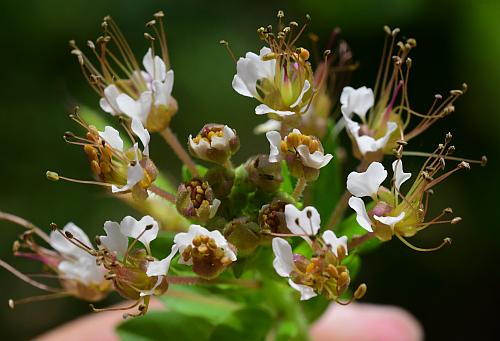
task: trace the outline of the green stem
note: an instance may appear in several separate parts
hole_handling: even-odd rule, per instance
[[[306,188],[307,184],[306,178],[302,176],[302,177],[299,178],[297,182],[294,190],[292,194],[292,197],[296,200],[298,201],[301,197],[305,188]]]
[[[186,166],[190,172],[192,176],[196,177],[200,176],[198,171],[196,165],[186,151],[182,146],[177,138],[170,128],[171,127],[167,127],[166,129],[160,132],[162,136],[169,145],[179,158]]]

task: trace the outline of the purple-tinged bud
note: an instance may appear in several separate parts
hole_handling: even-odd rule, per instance
[[[179,186],[176,199],[176,206],[178,211],[187,218],[203,223],[214,217],[220,204],[220,200],[216,199],[212,190],[208,182],[197,179],[192,179],[192,180],[182,184]]]

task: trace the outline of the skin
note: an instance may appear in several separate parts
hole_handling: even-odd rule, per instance
[[[423,340],[423,331],[418,321],[406,311],[398,307],[368,304],[353,303],[347,306],[332,305],[318,321],[311,326],[311,337],[313,341],[418,341]],[[76,341],[90,340],[111,341],[119,340],[114,332],[114,327],[122,321],[122,312],[105,312],[104,313],[92,314],[82,317],[46,333],[35,339],[39,341],[69,340]],[[158,301],[153,301],[149,309],[164,309]]]

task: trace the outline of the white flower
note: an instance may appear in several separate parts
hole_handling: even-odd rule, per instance
[[[174,238],[174,244],[175,248],[172,248],[172,254],[179,252],[181,255],[187,247],[192,245],[193,239],[198,236],[207,236],[215,241],[217,247],[223,250],[224,256],[233,262],[236,261],[237,257],[236,254],[231,247],[228,242],[224,237],[218,230],[210,231],[203,227],[202,226],[193,224],[194,225],[190,225],[188,232],[178,233]],[[178,262],[181,264],[192,265],[192,260],[191,258],[186,261],[181,256]]]
[[[215,134],[209,140],[204,138],[199,139],[197,143],[193,140],[192,135],[189,135],[189,142],[190,146],[196,155],[206,155],[207,151],[212,148],[222,151],[228,151],[230,148],[230,142],[237,136],[232,129],[226,125],[222,129],[222,137]]]
[[[311,287],[293,282],[290,276],[291,273],[295,267],[293,260],[293,255],[291,247],[289,243],[285,240],[281,238],[274,238],[272,242],[272,246],[275,257],[273,261],[273,265],[277,273],[282,277],[289,278],[289,285],[294,289],[300,292],[301,296],[300,300],[307,300],[317,295]]]
[[[358,123],[352,120],[344,114],[344,118],[347,124],[347,128],[352,137],[355,139],[356,143],[361,154],[364,155],[369,152],[375,152],[380,150],[384,148],[389,140],[391,135],[397,128],[397,124],[391,121],[387,122],[387,127],[385,135],[378,139],[376,139],[368,135],[360,135],[360,131],[361,127]]]
[[[319,169],[325,166],[330,162],[333,157],[331,154],[324,154],[322,147],[312,153],[311,152],[308,146],[302,144],[302,145],[297,146],[296,150],[301,161],[304,166],[316,169]],[[278,162],[283,158],[281,150],[281,142],[282,142],[280,133],[276,131],[270,131],[266,133],[266,137],[270,143],[270,147],[269,162],[273,163]],[[293,129],[292,133],[302,135],[302,133],[297,129]],[[285,142],[287,141],[287,137],[285,137]]]
[[[152,83],[152,87],[154,94],[154,105],[158,106],[163,105],[168,106],[171,100],[171,94],[173,89],[174,79],[174,70],[169,70],[166,74],[165,80],[163,82],[155,79]]]
[[[150,243],[157,237],[159,230],[159,224],[150,216],[145,216],[139,221],[130,216],[126,216],[120,223],[110,221],[106,221],[104,225],[106,236],[100,236],[101,247],[105,247],[108,251],[112,252],[121,260],[124,256],[129,246],[129,238],[136,239],[143,244],[149,254],[151,253],[150,248]],[[169,256],[161,260],[148,261],[147,265],[146,274],[149,277],[158,277],[154,286],[149,290],[143,290],[140,294],[141,297],[153,295],[156,289],[162,282],[164,277],[168,272],[172,258],[176,255],[173,251]],[[174,246],[171,250],[174,251]]]
[[[337,238],[336,234],[332,231],[328,230],[323,233],[322,237],[326,244],[330,247],[332,252],[338,257],[337,250],[340,245],[344,248],[346,256],[348,253],[347,240],[347,236],[344,236]]]
[[[116,100],[118,107],[126,116],[140,120],[146,126],[148,116],[151,109],[152,103],[152,91],[148,90],[141,93],[139,99],[135,100],[128,95],[123,93],[118,96]]]
[[[97,265],[94,257],[84,250],[72,243],[60,233],[69,232],[74,238],[91,248],[93,247],[88,237],[79,227],[72,223],[68,223],[60,232],[56,231],[52,231],[50,235],[50,245],[63,256],[64,260],[58,264],[58,269],[66,279],[73,279],[85,284],[100,284],[104,282],[104,268]]]
[[[112,84],[107,86],[104,90],[104,97],[101,98],[99,103],[101,108],[106,112],[111,114],[114,115],[112,116],[120,114],[119,109],[117,102],[117,98],[120,94],[120,92],[116,86],[116,85]]]
[[[366,171],[361,173],[355,172],[350,173],[347,180],[347,188],[354,196],[349,199],[348,204],[356,213],[356,219],[359,225],[368,231],[373,232],[371,220],[367,213],[365,204],[361,197],[369,196],[375,199],[379,188],[387,176],[387,172],[381,163],[377,162],[372,162]],[[411,173],[405,173],[403,170],[402,160],[395,160],[392,165],[394,173],[394,186],[399,191],[400,186],[411,177]],[[385,225],[390,226],[392,230],[396,224],[403,220],[405,216],[405,212],[401,212],[399,215],[395,216],[384,215],[384,216],[373,215],[373,219]]]
[[[257,83],[266,79],[273,83],[275,82],[276,70],[276,59],[265,60],[261,58],[273,52],[269,47],[263,47],[260,51],[259,56],[251,52],[246,53],[245,57],[241,57],[237,62],[237,72],[233,79],[232,84],[234,90],[243,96],[252,97],[262,102],[264,101],[257,89]],[[273,113],[280,116],[287,116],[297,114],[294,111],[280,110],[271,107],[265,104],[261,104],[255,108],[255,113],[258,115]],[[292,109],[296,108],[301,102],[304,95],[310,90],[311,86],[309,80],[305,80],[300,93],[289,107]]]
[[[233,79],[232,84],[234,90],[244,96],[260,99],[260,96],[257,91],[257,81],[264,79],[269,79],[273,80],[276,72],[276,59],[267,60],[263,60],[262,57],[272,52],[270,48],[266,47],[262,47],[259,56],[252,52],[246,53],[245,58],[241,57],[237,62],[237,72]]]
[[[357,197],[373,196],[376,195],[380,186],[387,176],[387,172],[382,164],[378,162],[372,162],[369,166],[365,172],[357,173],[359,172],[352,172],[348,175],[347,182],[347,188],[351,194]]]
[[[285,206],[285,216],[287,227],[293,234],[301,235],[304,239],[308,240],[307,236],[315,236],[318,232],[320,228],[321,220],[320,216],[318,212],[314,207],[310,206],[306,207],[301,211],[297,209],[294,205],[290,204]]]
[[[367,112],[374,104],[374,95],[372,89],[368,88],[364,86],[357,89],[348,86],[343,88],[340,99],[342,113],[348,117],[351,117],[353,113],[357,114],[365,122]]]

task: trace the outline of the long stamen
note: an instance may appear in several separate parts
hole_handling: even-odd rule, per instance
[[[145,227],[145,228],[133,241],[129,246],[124,256],[124,262],[126,262],[129,254],[132,249],[141,237],[148,231],[153,227],[153,225],[149,225]],[[150,250],[147,250],[148,253],[150,253]]]
[[[107,308],[94,308],[96,307],[92,304],[89,305],[90,309],[94,312],[98,312],[115,311],[122,311],[131,309],[139,305],[142,300],[140,299],[128,306],[123,307]]]
[[[10,221],[11,222],[27,229],[34,232],[41,238],[48,243],[50,243],[50,239],[46,233],[32,223],[20,217],[4,212],[0,211],[0,220]]]
[[[34,280],[17,270],[9,264],[0,259],[0,267],[1,267],[10,272],[17,277],[23,281],[35,287],[45,291],[60,293],[62,289],[56,288],[51,287],[39,282]]]
[[[61,293],[56,293],[43,295],[33,296],[17,300],[9,299],[8,303],[10,308],[13,309],[18,305],[23,304],[35,302],[44,301],[60,298],[66,297],[72,295],[68,292],[59,292]]]
[[[441,244],[433,248],[422,248],[415,246],[409,242],[407,242],[409,241],[398,234],[395,234],[405,245],[416,251],[423,252],[429,252],[436,251],[440,249],[446,245],[451,244],[451,239],[449,238],[445,238]]]
[[[46,174],[47,179],[51,181],[65,180],[70,182],[84,184],[98,185],[99,186],[110,187],[114,186],[111,184],[102,182],[87,180],[82,180],[70,178],[62,176],[61,177],[58,173],[51,171],[47,171]]]
[[[225,40],[221,40],[220,43],[222,45],[225,47],[229,55],[235,64],[237,63],[237,60],[233,52],[230,47],[228,42]]]

